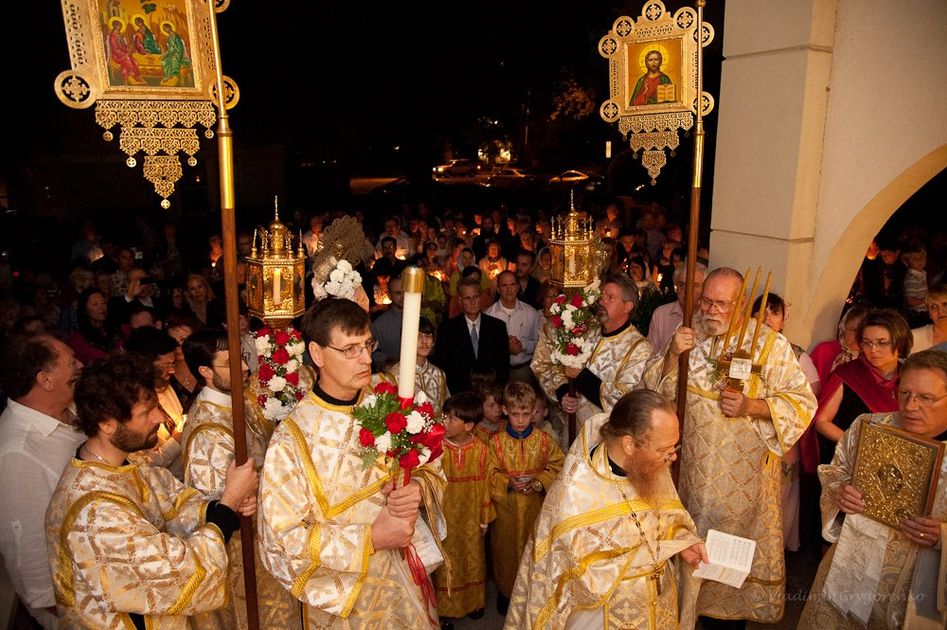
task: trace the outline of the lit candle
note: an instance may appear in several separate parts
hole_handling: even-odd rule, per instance
[[[403,308],[399,372],[398,377],[398,396],[402,399],[413,399],[414,395],[419,322],[421,306],[421,298],[424,282],[424,274],[422,270],[416,267],[408,267],[402,272]]]
[[[282,291],[281,282],[281,269],[277,268],[273,270],[273,296],[272,300],[275,306],[280,306],[282,299],[281,295]]]

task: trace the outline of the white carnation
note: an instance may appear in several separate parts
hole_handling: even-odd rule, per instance
[[[299,365],[298,360],[294,359],[290,359],[285,365],[287,372],[294,372],[298,369]]]
[[[375,447],[378,452],[383,453],[391,449],[391,437],[390,433],[386,432],[380,436],[375,439]]]
[[[419,465],[423,465],[429,461],[431,453],[430,449],[426,447],[422,447],[418,454],[419,458]]]
[[[407,431],[411,434],[416,434],[423,430],[425,422],[424,416],[417,411],[413,411],[406,417],[407,425]]]
[[[281,401],[276,398],[268,398],[264,406],[264,413],[267,417],[271,418],[278,414],[282,410],[283,406]]]
[[[275,375],[269,380],[268,387],[272,392],[276,393],[281,391],[285,388],[286,384],[286,380],[282,376]]]
[[[367,408],[374,406],[377,401],[377,396],[374,394],[370,394],[364,398],[360,406]]]
[[[418,389],[415,394],[415,400],[419,405],[429,401],[429,398],[423,390]]]
[[[263,335],[265,336],[255,338],[255,344],[256,350],[258,355],[264,355],[268,352],[270,344],[270,335]]]
[[[288,352],[291,356],[301,356],[305,349],[305,344],[300,341],[288,343],[286,347]]]

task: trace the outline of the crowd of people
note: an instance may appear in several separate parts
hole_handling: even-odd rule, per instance
[[[21,604],[41,627],[246,628],[244,573],[255,573],[261,627],[451,627],[458,619],[483,617],[490,580],[507,628],[731,627],[780,621],[785,609],[786,549],[827,547],[799,627],[944,627],[942,538],[947,515],[947,489],[937,484],[930,513],[905,515],[897,529],[866,518],[864,495],[851,483],[858,437],[868,423],[890,425],[927,440],[947,441],[947,295],[944,252],[915,232],[876,240],[840,313],[837,338],[818,343],[808,352],[782,335],[790,306],[780,295],[745,296],[743,275],[730,268],[708,269],[708,249],[699,247],[693,278],[687,275],[684,232],[659,205],[637,206],[614,200],[591,212],[596,232],[608,248],[587,361],[571,367],[556,359],[555,309],[561,290],[553,281],[550,216],[501,208],[469,216],[420,204],[374,221],[359,214],[361,248],[373,254],[344,268],[321,265],[324,241],[341,214],[320,213],[292,227],[306,252],[311,304],[293,332],[272,332],[241,309],[241,380],[230,374],[219,235],[210,235],[205,251],[183,251],[171,221],[158,230],[142,221],[137,236],[117,245],[87,223],[71,250],[71,266],[62,276],[0,266],[0,339],[4,354],[0,435],[0,550]],[[443,456],[420,467],[407,485],[395,483],[387,466],[367,466],[353,410],[400,372],[404,291],[401,273],[409,264],[424,270],[414,383],[444,427]],[[692,571],[710,560],[704,541],[712,529],[756,541],[750,575],[739,587],[697,578]],[[264,386],[274,350],[255,331],[275,340],[299,402],[284,416],[273,418]],[[422,530],[437,550],[426,588],[404,560],[404,548],[421,544]],[[248,462],[236,467],[232,395],[244,397]],[[251,517],[257,531],[257,567],[243,567],[240,517]],[[249,229],[237,235],[237,281],[242,296],[254,237]],[[326,275],[335,269],[359,285],[358,297],[334,294]],[[679,419],[672,401],[686,376],[686,414]],[[871,563],[882,569],[856,581],[850,572]],[[683,325],[688,294],[696,305],[691,326]]]

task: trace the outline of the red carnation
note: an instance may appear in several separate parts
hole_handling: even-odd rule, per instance
[[[577,308],[582,307],[583,298],[580,292],[573,295],[571,301],[571,305]]]
[[[290,339],[289,334],[282,330],[277,330],[274,335],[274,340],[277,345],[282,346],[286,345]]]
[[[586,331],[584,326],[579,325],[572,328],[571,333],[576,336],[580,336],[584,334]]]
[[[579,355],[579,347],[575,344],[569,342],[566,346],[565,350],[568,355],[575,356]]]
[[[302,391],[296,391],[295,394],[295,399],[298,401],[302,400],[302,399],[304,395]]]
[[[291,339],[296,340],[300,340],[301,338],[301,333],[297,330],[295,328],[291,328],[289,332],[289,335]]]
[[[299,376],[298,372],[286,373],[285,378],[288,383],[293,386],[298,386],[299,382]]]
[[[416,467],[420,464],[418,453],[413,449],[399,457],[399,462],[402,469],[412,469]]]
[[[257,401],[260,407],[265,407],[265,405],[267,401],[267,396],[263,394],[259,395]]]
[[[559,294],[555,299],[555,303],[561,305],[565,303],[567,298],[564,294]]]
[[[406,428],[407,424],[406,418],[403,414],[396,412],[392,412],[387,415],[385,419],[385,423],[388,430],[392,435],[398,434],[399,433]]]
[[[271,334],[271,330],[268,326],[264,326],[264,327],[258,330],[256,336],[259,338],[266,336]]]
[[[370,447],[374,446],[375,442],[375,438],[374,434],[370,430],[366,428],[362,428],[359,432],[359,440],[360,444],[364,447]]]
[[[375,394],[386,394],[395,395],[397,391],[396,387],[388,382],[382,381],[377,384],[374,390]]]
[[[558,315],[553,315],[551,319],[551,323],[553,324],[554,328],[558,329],[562,327],[563,326],[563,322],[562,318]]]
[[[430,402],[426,402],[418,406],[418,412],[430,418],[434,417],[434,410],[433,406]]]
[[[262,363],[259,367],[258,377],[261,383],[267,383],[274,375],[274,370],[266,363]]]
[[[289,360],[289,355],[285,348],[279,348],[273,352],[271,359],[275,363],[279,365],[285,365]]]

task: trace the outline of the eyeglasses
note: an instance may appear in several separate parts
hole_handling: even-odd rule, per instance
[[[914,392],[901,390],[898,394],[899,400],[903,406],[913,399],[921,407],[930,407],[947,397],[947,394],[939,397],[935,397],[927,394],[918,394]]]
[[[369,356],[378,348],[379,342],[373,339],[360,344],[354,344],[347,346],[344,348],[336,348],[330,345],[324,346],[343,354],[346,359],[355,359],[361,356],[363,352],[368,352]]]
[[[891,347],[892,343],[890,339],[873,340],[863,339],[859,344],[862,349],[866,350],[870,350],[875,347],[883,350],[884,349]]]
[[[699,301],[701,307],[708,311],[715,308],[722,313],[728,312],[736,302],[736,298],[728,301],[718,300],[711,300],[702,296]]]

